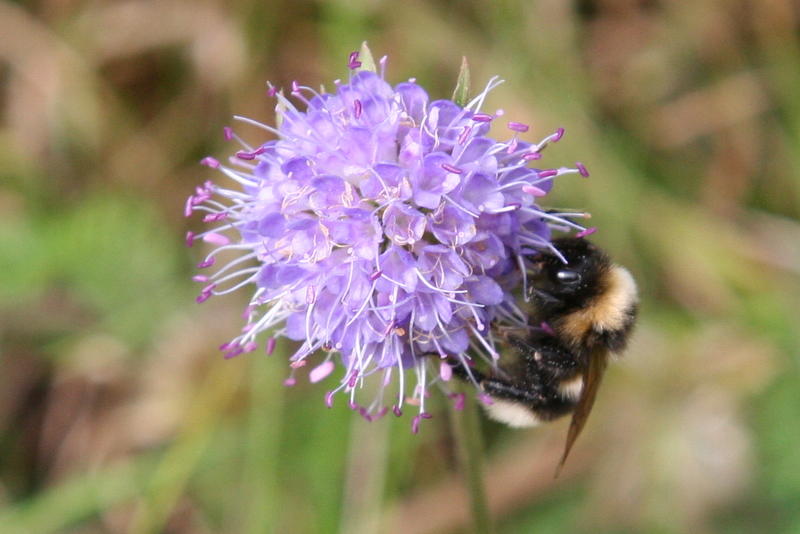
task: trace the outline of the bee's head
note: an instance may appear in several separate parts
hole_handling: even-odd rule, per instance
[[[604,274],[609,271],[610,264],[608,259],[602,251],[585,239],[570,237],[554,239],[552,244],[562,255],[563,259],[551,251],[545,251],[532,257],[534,268],[532,279],[531,296],[539,309],[554,312],[567,312],[584,307],[602,291],[604,286]]]

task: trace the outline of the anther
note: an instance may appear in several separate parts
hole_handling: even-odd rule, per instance
[[[220,246],[224,246],[230,244],[230,239],[224,235],[214,232],[203,234],[203,241]]]
[[[197,264],[197,268],[201,269],[210,267],[211,266],[215,263],[215,258],[212,256],[202,262]]]
[[[540,188],[529,184],[522,187],[523,192],[530,194],[535,197],[541,197],[546,195],[547,193]]]
[[[220,167],[220,163],[216,158],[209,156],[204,158],[203,158],[200,163],[209,167],[213,169],[216,169]]]
[[[463,170],[450,164],[446,163],[441,163],[441,167],[451,173],[456,174],[462,174]]]

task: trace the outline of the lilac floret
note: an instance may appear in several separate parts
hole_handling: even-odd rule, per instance
[[[321,94],[294,82],[290,95],[304,104],[304,112],[271,85],[268,93],[277,99],[278,128],[260,125],[278,138],[255,148],[243,145],[229,165],[207,157],[201,163],[222,173],[234,183],[229,189],[206,181],[185,204],[187,215],[199,210],[214,227],[204,233],[187,235],[187,246],[200,239],[215,248],[199,266],[212,267],[215,257],[239,254],[211,275],[195,277],[206,284],[197,302],[246,287],[254,287],[245,315],[247,323],[241,334],[222,346],[226,358],[254,351],[258,336],[265,333],[268,355],[280,336],[301,342],[290,358],[291,372],[286,384],[296,383],[295,373],[309,372],[310,382],[338,381],[324,397],[329,407],[337,394],[346,394],[348,404],[370,421],[386,413],[389,407],[398,417],[406,403],[420,407],[412,426],[431,416],[424,409],[430,383],[450,380],[453,364],[466,364],[478,355],[492,362],[497,358],[490,323],[518,324],[525,319],[512,294],[524,284],[524,255],[549,247],[552,229],[590,232],[564,215],[545,212],[538,204],[560,174],[588,174],[580,162],[575,169],[540,169],[531,167],[546,144],[560,139],[563,129],[536,145],[517,138],[529,126],[509,121],[512,136],[503,142],[487,136],[493,120],[503,114],[481,111],[488,92],[500,82],[494,79],[466,108],[448,100],[431,101],[425,90],[412,80],[393,87],[379,73],[363,70],[356,54],[348,61],[352,71],[348,83],[337,83],[334,92]],[[356,393],[371,375],[378,382],[378,397],[361,405]],[[406,371],[413,369],[416,383],[406,384]],[[225,139],[239,139],[226,127]],[[393,402],[383,391],[392,391]]]

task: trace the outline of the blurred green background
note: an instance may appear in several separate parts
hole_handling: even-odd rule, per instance
[[[635,273],[643,296],[641,320],[628,356],[610,369],[593,415],[559,480],[552,477],[566,434],[567,421],[528,431],[513,431],[485,421],[488,496],[499,532],[686,533],[800,532],[800,223],[800,3],[790,0],[317,0],[248,0],[10,1],[0,1],[0,533],[439,533],[470,532],[466,493],[458,473],[445,400],[433,396],[433,417],[412,437],[409,416],[367,423],[340,402],[328,411],[322,398],[335,377],[320,385],[285,388],[286,360],[255,353],[224,362],[216,348],[240,329],[243,293],[194,304],[197,288],[188,281],[203,253],[182,244],[186,231],[202,227],[198,217],[183,219],[183,202],[197,184],[221,176],[197,164],[206,154],[224,158],[233,151],[221,134],[234,113],[271,123],[274,116],[264,81],[287,87],[295,79],[312,86],[347,76],[347,55],[367,39],[376,57],[390,55],[387,79],[394,84],[415,76],[435,99],[451,96],[463,55],[469,60],[474,88],[496,75],[507,80],[489,98],[487,109],[504,108],[507,118],[532,125],[525,139],[534,142],[564,126],[567,135],[545,155],[550,167],[582,160],[593,176],[561,179],[548,205],[588,209],[600,230],[595,239]],[[267,140],[261,131],[239,124],[236,131],[253,144]]]

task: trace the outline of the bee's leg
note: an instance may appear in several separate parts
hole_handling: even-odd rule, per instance
[[[466,367],[464,364],[460,363],[452,365],[453,374],[462,380],[479,384],[487,378],[485,374],[471,367]]]
[[[546,339],[533,342],[514,336],[509,336],[508,340],[517,351],[526,369],[526,374],[537,377],[538,381],[549,383],[556,383],[566,378],[571,378],[576,374],[578,367],[578,362],[574,353],[561,346]]]
[[[575,399],[563,396],[556,387],[542,383],[519,385],[513,384],[500,380],[491,378],[484,380],[480,383],[482,389],[491,398],[496,401],[509,401],[523,405],[535,413],[540,420],[547,421],[563,416],[573,410],[575,405]]]
[[[557,346],[552,346],[544,345],[539,349],[537,363],[542,373],[548,376],[551,381],[556,382],[574,377],[578,371],[579,367],[579,363],[574,353]]]
[[[479,382],[481,387],[490,397],[521,402],[528,404],[540,404],[546,401],[547,395],[542,394],[541,388],[533,388],[527,389],[496,378],[487,378]]]
[[[524,357],[528,354],[532,354],[538,350],[538,344],[534,344],[520,337],[513,335],[507,335],[506,338],[510,345],[516,349],[516,351]]]

